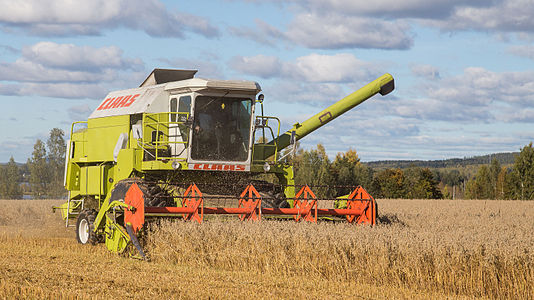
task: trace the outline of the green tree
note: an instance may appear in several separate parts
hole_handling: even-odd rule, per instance
[[[518,180],[518,184],[516,187],[517,191],[516,192],[519,196],[520,199],[529,200],[534,200],[534,150],[532,142],[530,144],[522,148],[520,152],[516,157],[513,168]]]
[[[0,165],[0,199],[4,199],[6,198],[7,190],[7,185],[6,168],[4,165]]]
[[[22,181],[22,176],[21,176],[19,168],[16,163],[13,157],[11,157],[9,162],[4,168],[4,178],[5,192],[4,197],[8,199],[22,199],[22,191],[20,185]]]
[[[504,175],[503,194],[503,199],[507,199],[516,200],[521,198],[521,190],[520,181],[518,175],[518,173],[512,168],[511,170],[507,170]]]
[[[296,171],[295,172],[295,182],[297,185],[306,184],[308,185],[321,186],[313,189],[314,193],[319,197],[332,197],[333,191],[330,187],[333,182],[333,177],[330,171],[330,160],[326,154],[324,146],[318,144],[316,149],[312,149],[309,151],[301,150],[294,159]]]
[[[468,181],[466,188],[466,197],[470,199],[494,199],[494,188],[492,184],[492,180],[490,170],[487,165],[483,165],[478,168],[477,173],[474,178]]]
[[[47,159],[49,167],[50,177],[50,182],[49,187],[48,196],[55,198],[61,197],[65,195],[66,193],[63,182],[64,174],[64,164],[65,160],[66,144],[64,138],[64,132],[58,128],[54,128],[50,131],[50,135],[47,141],[47,145],[48,151]]]
[[[499,162],[496,158],[493,158],[489,167],[490,183],[490,197],[487,199],[497,199],[498,192],[498,188],[499,174],[501,173],[502,169],[502,168]]]
[[[360,164],[360,160],[355,150],[351,149],[344,153],[341,152],[336,155],[336,157],[331,165],[331,173],[333,177],[335,184],[339,186],[354,186],[360,184],[355,176],[355,169],[362,164]],[[350,193],[350,188],[342,188],[336,191],[336,196],[344,195]]]
[[[347,152],[343,153],[339,152],[331,165],[331,171],[335,185],[344,187],[336,189],[336,196],[346,195],[352,192],[352,187],[362,185],[369,193],[373,192],[372,184],[373,180],[373,170],[361,163],[356,151],[350,148]]]
[[[412,199],[442,199],[443,195],[438,186],[438,182],[434,179],[434,175],[429,168],[413,167],[405,171],[406,183],[406,197]]]
[[[400,169],[387,169],[378,173],[374,179],[375,181],[374,185],[377,192],[375,197],[384,198],[405,198],[406,194],[406,182],[404,172]]]
[[[508,186],[507,179],[509,173],[510,173],[506,167],[502,167],[501,170],[498,175],[497,178],[495,189],[496,191],[495,195],[495,199],[513,199],[509,196],[510,194],[510,186]]]
[[[48,189],[50,180],[50,173],[48,168],[46,149],[44,144],[39,138],[34,145],[34,149],[32,153],[32,157],[28,160],[28,164],[30,172],[30,178],[29,182],[33,197],[37,199],[46,197],[48,193]]]

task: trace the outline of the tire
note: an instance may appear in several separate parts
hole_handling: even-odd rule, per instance
[[[78,217],[76,224],[76,238],[79,244],[90,244],[94,245],[98,243],[99,239],[94,230],[94,223],[96,216],[96,211],[86,209],[81,212]]]
[[[262,198],[262,208],[288,208],[289,204],[286,200],[285,194],[281,189],[281,187],[265,181],[253,181],[252,183]]]

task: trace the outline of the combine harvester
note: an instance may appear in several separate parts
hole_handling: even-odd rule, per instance
[[[297,141],[379,92],[384,96],[394,90],[394,79],[387,73],[300,124],[298,123],[281,135],[279,118],[263,115],[263,96],[259,84],[251,81],[207,80],[193,77],[197,71],[155,69],[138,88],[111,92],[89,117],[88,122],[73,122],[66,156],[65,186],[69,193],[68,201],[59,207],[67,226],[73,226],[68,221],[76,219],[76,237],[81,244],[104,242],[110,251],[145,257],[137,237],[145,230],[145,220],[160,217],[177,217],[201,223],[207,214],[236,214],[242,220],[259,220],[268,215],[286,215],[300,221],[316,222],[319,216],[341,217],[352,223],[375,225],[377,216],[375,200],[361,187],[355,187],[349,195],[343,196],[343,208],[318,208],[318,199],[310,186],[298,186],[294,185],[293,166],[284,158],[295,151]],[[261,114],[254,114],[259,103]]]

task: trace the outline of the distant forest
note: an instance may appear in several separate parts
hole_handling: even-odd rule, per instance
[[[323,146],[319,144],[316,149],[304,150],[299,150],[292,160],[295,166],[295,183],[300,184],[311,184],[321,186],[350,185],[361,185],[372,195],[377,198],[430,199],[513,199],[534,200],[534,149],[531,143],[522,148],[520,152],[510,153],[498,153],[481,156],[428,161],[418,160],[400,160],[361,162],[355,150],[351,149],[344,153],[338,153],[333,161],[329,159]],[[339,196],[341,195],[329,189],[324,192],[328,196]]]
[[[515,158],[521,152],[510,152],[508,153],[498,153],[479,156],[460,158],[455,158],[440,160],[389,160],[366,162],[361,162],[364,164],[376,170],[393,168],[406,169],[412,167],[431,168],[453,168],[475,166],[486,164],[490,164],[493,159],[496,159],[501,165],[506,166],[514,164]]]

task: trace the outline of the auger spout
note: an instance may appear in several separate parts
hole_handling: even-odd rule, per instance
[[[334,119],[378,93],[385,96],[394,90],[394,80],[391,74],[386,73],[358,90],[340,100],[302,123],[297,123],[289,130],[275,139],[269,142],[268,145],[277,145],[277,150],[280,151],[290,145],[291,137],[293,130],[295,133],[295,142],[303,138],[310,133],[325,125]],[[266,159],[274,154],[274,147],[266,147],[264,153],[264,159]]]

